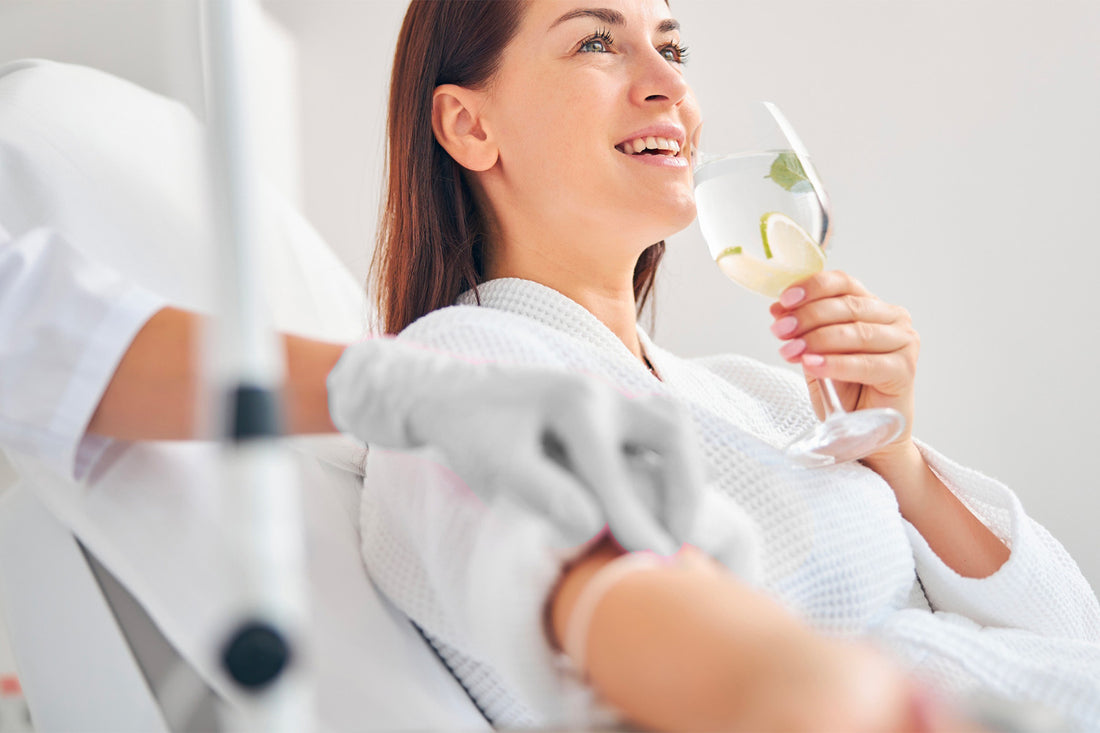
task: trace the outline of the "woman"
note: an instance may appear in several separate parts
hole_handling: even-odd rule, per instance
[[[810,389],[789,374],[733,355],[686,362],[654,345],[636,323],[665,247],[662,241],[694,218],[690,160],[700,125],[700,113],[683,76],[679,28],[663,0],[606,0],[593,7],[571,0],[412,2],[399,38],[391,83],[388,196],[374,268],[385,329],[403,341],[483,360],[591,373],[630,393],[658,393],[678,401],[693,417],[709,471],[713,512],[699,512],[688,538],[703,548],[725,547],[726,573],[687,549],[673,563],[628,559],[609,537],[572,547],[557,528],[502,501],[483,503],[471,497],[442,456],[375,451],[369,459],[362,517],[364,558],[380,587],[416,622],[492,722],[507,726],[591,723],[587,705],[573,718],[562,701],[583,693],[578,676],[632,723],[659,729],[942,729],[965,726],[882,658],[836,637],[870,637],[942,692],[983,692],[1055,706],[1077,726],[1100,727],[1100,610],[1090,589],[1060,545],[1024,514],[1015,495],[995,481],[957,466],[906,434],[859,464],[804,471],[785,463],[780,448],[820,413],[815,380],[833,377],[847,408],[895,407],[911,422],[918,339],[903,309],[881,302],[846,274],[826,271],[788,290],[771,309],[787,360],[801,365]]]

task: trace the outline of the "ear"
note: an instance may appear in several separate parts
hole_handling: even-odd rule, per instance
[[[485,171],[494,166],[498,158],[498,150],[480,115],[484,100],[484,93],[452,84],[437,86],[433,94],[432,119],[433,132],[440,145],[463,167],[472,171]]]

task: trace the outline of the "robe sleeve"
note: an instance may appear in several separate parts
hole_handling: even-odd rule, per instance
[[[948,488],[997,536],[1010,548],[1010,557],[1001,568],[986,578],[966,578],[955,572],[938,557],[917,529],[909,522],[904,523],[914,552],[918,575],[933,610],[960,614],[986,626],[1024,629],[1048,636],[1100,642],[1100,604],[1075,562],[1061,544],[1043,527],[1027,515],[1015,493],[998,481],[971,469],[964,468],[918,441],[918,446],[927,462]]]
[[[64,477],[80,479],[87,473],[112,440],[84,432],[118,364],[138,331],[165,303],[161,298],[129,281],[115,271],[82,255],[53,230],[37,229],[12,239],[0,228],[0,445],[35,457]]]
[[[587,552],[588,546],[570,547],[551,523],[519,508],[503,493],[489,505],[477,498],[432,449],[404,452],[373,449],[369,452],[360,526],[363,555],[370,576],[386,596],[422,630],[453,668],[496,724],[570,725],[579,719],[570,716],[567,701],[586,699],[589,694],[575,676],[565,673],[563,657],[551,647],[544,625],[545,606],[566,562]]]
[[[584,554],[601,535],[580,546],[571,545],[553,523],[519,506],[505,489],[495,493],[492,502],[484,502],[452,471],[442,453],[431,447],[400,451],[371,447],[368,456],[360,521],[363,557],[371,578],[400,611],[419,627],[493,723],[507,727],[554,726],[567,728],[590,724],[592,712],[601,710],[592,693],[570,668],[567,659],[552,647],[544,625],[546,605],[566,563]],[[476,323],[463,318],[460,310],[441,309],[411,326],[396,338],[465,358],[560,367],[560,359],[510,315],[481,309]],[[496,344],[502,333],[508,337],[507,350]],[[508,358],[495,358],[508,350]]]

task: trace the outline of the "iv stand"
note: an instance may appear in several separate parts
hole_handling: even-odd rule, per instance
[[[285,370],[281,346],[273,332],[259,277],[261,254],[254,127],[250,126],[248,95],[256,86],[249,81],[245,54],[250,26],[260,12],[252,0],[203,0],[202,9],[214,223],[218,241],[219,316],[214,327],[212,378],[222,400],[224,502],[237,544],[231,562],[238,562],[246,602],[228,626],[219,651],[221,667],[235,687],[234,702],[226,704],[223,719],[225,730],[308,732],[315,727],[304,649],[307,610],[302,518],[294,461],[277,439],[282,433],[279,393]]]

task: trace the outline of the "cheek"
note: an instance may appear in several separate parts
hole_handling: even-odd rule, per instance
[[[609,134],[597,124],[598,111],[593,110],[591,99],[585,95],[566,90],[531,96],[511,106],[509,127],[501,153],[505,168],[517,176],[514,183],[521,188],[536,186],[550,196],[555,189],[560,189],[559,194],[586,189],[595,169],[607,163],[598,156],[607,155],[606,144]]]

